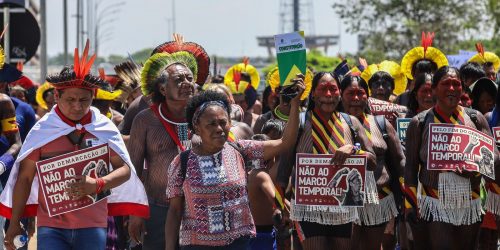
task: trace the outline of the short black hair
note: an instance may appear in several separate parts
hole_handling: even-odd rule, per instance
[[[494,82],[488,78],[484,77],[476,81],[474,86],[471,92],[472,104],[473,105],[471,105],[473,109],[479,110],[479,106],[478,106],[480,95],[484,92],[490,96],[494,99],[496,98],[497,94],[497,90],[495,82]]]
[[[417,77],[416,72],[418,71],[419,74],[426,73],[428,73],[432,74],[438,70],[437,65],[436,63],[430,60],[426,59],[421,59],[412,65],[412,75],[414,78]]]
[[[253,135],[251,139],[257,141],[267,141],[271,139],[265,134],[256,134],[254,135]]]
[[[474,62],[467,62],[461,66],[459,71],[460,73],[460,78],[462,82],[464,82],[469,79],[473,79],[473,81],[474,81],[483,77],[487,77],[485,71],[482,66],[478,63]]]
[[[369,88],[371,89],[373,84],[377,82],[389,82],[391,86],[392,90],[394,90],[395,86],[394,78],[388,73],[384,71],[379,71],[372,75],[373,76],[369,79],[368,84]]]
[[[271,132],[272,130],[276,130],[281,138],[282,135],[284,130],[284,128],[283,123],[280,121],[275,119],[271,119],[267,121],[266,121],[262,127],[261,129],[261,133],[263,134],[267,134]]]
[[[225,106],[229,118],[230,117],[231,109],[231,105],[230,105],[226,95],[219,92],[213,91],[208,90],[208,91],[201,92],[190,99],[186,107],[186,118],[188,125],[189,129],[194,130],[193,118],[194,114],[199,107],[204,103],[212,101],[218,101],[222,102]]]
[[[437,70],[433,76],[432,81],[432,88],[436,87],[439,82],[443,77],[447,75],[449,71],[454,71],[456,74],[458,78],[459,74],[459,70],[457,68],[449,66],[443,66]]]

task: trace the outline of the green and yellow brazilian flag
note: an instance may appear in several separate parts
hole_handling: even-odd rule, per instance
[[[301,73],[305,75],[306,73],[306,48],[304,32],[302,31],[298,31],[290,33],[280,34],[274,36],[276,49],[279,72],[280,82],[280,86],[286,86],[292,84],[291,80],[296,78],[297,74]]]

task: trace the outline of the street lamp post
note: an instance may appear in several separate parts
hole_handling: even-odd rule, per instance
[[[94,37],[94,53],[98,56],[98,50],[99,46],[103,43],[99,30],[105,25],[114,22],[117,18],[111,18],[107,19],[104,17],[110,17],[119,13],[120,11],[120,7],[126,3],[123,1],[113,3],[101,9],[101,5],[99,5],[105,1],[97,1],[94,8],[94,13],[97,13],[97,15],[93,16],[94,21],[93,24],[93,31],[92,33]]]

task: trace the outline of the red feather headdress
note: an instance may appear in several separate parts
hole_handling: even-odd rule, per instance
[[[435,35],[435,33],[433,32],[427,32],[427,34],[424,32],[422,32],[421,45],[423,47],[424,51],[424,59],[428,48],[432,46],[433,39]]]
[[[210,58],[206,52],[203,47],[196,43],[192,42],[185,42],[183,37],[179,34],[173,34],[174,41],[170,41],[162,44],[158,46],[153,50],[152,55],[157,53],[166,52],[172,54],[176,52],[183,51],[187,52],[193,55],[196,59],[198,70],[196,79],[196,83],[200,85],[204,84],[209,74]]]
[[[56,89],[75,88],[80,88],[89,89],[93,90],[107,84],[105,81],[100,78],[90,74],[90,70],[96,57],[95,54],[88,59],[89,45],[89,40],[87,40],[81,59],[79,56],[78,48],[75,48],[74,55],[74,61],[73,68],[65,67],[59,74],[55,75],[48,76],[46,80],[52,84]]]

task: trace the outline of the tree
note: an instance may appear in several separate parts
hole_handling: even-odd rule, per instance
[[[358,0],[335,3],[333,7],[347,25],[348,31],[356,33],[363,37],[364,48],[361,53],[369,51],[376,52],[384,51],[387,58],[399,59],[410,49],[419,45],[422,31],[428,31],[437,33],[433,45],[446,53],[454,50],[457,43],[462,40],[467,40],[473,37],[477,39],[477,34],[473,31],[479,31],[485,10],[484,0]]]
[[[145,63],[148,58],[150,57],[153,50],[153,48],[147,48],[140,50],[131,54],[131,56],[136,63]]]

